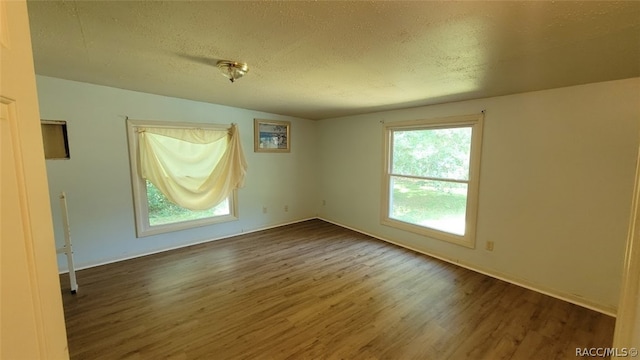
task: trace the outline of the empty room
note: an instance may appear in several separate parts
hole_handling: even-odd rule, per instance
[[[2,359],[557,359],[637,356],[640,345],[640,243],[636,234],[640,132],[640,1],[543,2],[295,1],[70,1],[2,1],[2,244]]]

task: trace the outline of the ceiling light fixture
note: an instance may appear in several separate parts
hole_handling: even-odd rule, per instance
[[[225,60],[222,60],[217,62],[216,66],[218,67],[222,74],[224,76],[229,79],[233,83],[237,79],[241,78],[243,76],[247,73],[249,69],[247,64],[238,62]]]

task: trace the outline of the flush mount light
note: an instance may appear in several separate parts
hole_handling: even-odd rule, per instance
[[[224,76],[229,79],[233,83],[237,79],[238,79],[245,75],[248,71],[248,65],[245,63],[236,62],[234,61],[222,60],[217,62],[216,66],[218,67],[222,74]]]

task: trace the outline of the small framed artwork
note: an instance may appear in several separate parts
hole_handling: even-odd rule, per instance
[[[287,121],[265,120],[259,119],[254,119],[254,152],[290,152],[290,133],[291,123]]]

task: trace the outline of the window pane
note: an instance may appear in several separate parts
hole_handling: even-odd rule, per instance
[[[459,235],[465,235],[465,220],[468,184],[441,181],[421,180],[392,176],[391,185],[390,218],[413,224],[422,226]]]
[[[213,208],[207,210],[197,211],[189,210],[174,204],[167,199],[152,183],[146,181],[149,217],[149,222],[151,226],[194,220],[230,214],[229,198],[227,198]]]
[[[448,179],[469,180],[469,167],[472,127],[458,127],[460,128],[437,129],[393,130],[392,169],[392,174],[418,176]]]

